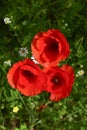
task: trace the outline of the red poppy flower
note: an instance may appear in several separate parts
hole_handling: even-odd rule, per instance
[[[61,99],[66,97],[70,95],[72,88],[72,87],[74,80],[74,71],[71,66],[67,65],[63,65],[64,66],[60,67],[55,66],[57,67],[45,68],[43,71],[46,73],[47,77],[47,87],[46,91],[50,92],[51,93],[50,98],[50,100],[57,101],[61,100]]]
[[[35,35],[31,45],[32,53],[35,58],[39,63],[45,67],[54,66],[55,66],[62,60],[66,59],[68,56],[70,52],[69,44],[66,39],[64,35],[58,30],[52,29],[50,29],[46,32],[40,32]]]
[[[7,75],[7,77],[8,81],[12,88],[18,89],[20,92],[26,96],[33,96],[37,94],[41,93],[42,90],[44,90],[45,84],[45,75],[43,71],[42,73],[42,70],[35,64],[34,63],[34,62],[29,59],[25,59],[24,61],[20,61],[14,64],[10,70],[9,71]]]

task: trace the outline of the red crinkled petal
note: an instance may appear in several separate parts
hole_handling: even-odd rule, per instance
[[[45,81],[44,80],[46,79],[43,79],[45,77],[42,76],[42,80],[41,79],[41,75],[34,75],[32,78],[34,79],[31,79],[21,76],[20,77],[17,84],[17,89],[23,94],[27,96],[33,96],[38,94],[42,92],[44,87],[44,83]]]
[[[47,87],[46,91],[50,92],[50,100],[57,101],[62,100],[60,99],[65,98],[70,95],[72,88],[72,86],[74,82],[74,71],[72,67],[66,64],[66,65],[61,66],[63,67],[57,67],[57,66],[49,68],[45,68],[43,71],[46,73],[47,77]],[[53,78],[55,77],[56,78],[56,77],[58,78],[58,82],[57,84],[57,79],[56,79]],[[55,80],[55,81],[54,83],[53,79]]]
[[[26,75],[22,74],[24,73],[20,73],[17,85],[17,89],[23,94],[27,96],[33,96],[42,92],[45,88],[46,87],[45,82],[46,78],[45,80],[45,75],[41,70],[32,68],[32,67],[25,65],[22,67],[21,68],[23,72],[28,72],[24,74]]]
[[[43,73],[39,66],[34,63],[34,62],[29,59],[25,59],[24,61],[21,61],[14,64],[9,71],[7,75],[7,78],[9,83],[12,87],[17,89],[23,94],[26,96],[33,96],[40,93],[44,90],[45,90],[46,84],[45,86],[46,80],[46,78],[44,72]]]
[[[75,79],[74,73],[74,69],[70,66],[67,64],[66,64],[62,66],[61,69],[67,72],[69,75],[70,81],[72,85],[74,82],[74,77]]]
[[[61,100],[62,98],[62,93],[54,94],[56,93],[51,93],[50,96],[50,100],[57,102]]]
[[[36,34],[33,40],[31,45],[32,53],[35,58],[40,64],[44,66],[44,67],[53,66],[57,65],[60,61],[64,60],[68,57],[70,53],[70,49],[69,44],[66,39],[64,35],[58,30],[54,29],[50,29],[46,32],[44,32],[40,34],[40,36],[37,35],[39,34]]]
[[[24,63],[20,61],[16,63],[9,69],[9,70],[7,74],[7,79],[9,83],[11,86],[11,87],[16,88],[16,83],[18,79],[19,75],[19,71],[20,65],[21,67]]]

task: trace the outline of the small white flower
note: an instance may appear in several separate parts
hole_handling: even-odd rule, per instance
[[[8,61],[4,61],[4,64],[11,66],[11,60],[6,60]]]
[[[19,52],[18,52],[21,57],[26,57],[27,53],[28,55],[28,50],[25,46],[25,48],[20,48]]]
[[[77,72],[78,76],[83,76],[85,73],[86,72],[82,69]]]
[[[13,112],[16,113],[20,110],[19,109],[16,105],[13,109]]]
[[[4,19],[5,24],[10,24],[11,23],[11,19],[7,17],[5,18]]]
[[[31,58],[32,60],[35,64],[39,64],[35,59],[33,55]]]
[[[71,115],[68,119],[70,123],[73,119],[73,118]]]
[[[66,28],[68,25],[66,22],[65,24]]]

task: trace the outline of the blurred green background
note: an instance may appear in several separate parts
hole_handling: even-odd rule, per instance
[[[14,0],[0,0],[0,130],[87,130],[87,0],[53,0]],[[74,68],[76,77],[75,76],[75,81],[71,95],[69,97],[58,102],[57,103],[48,101],[49,97],[48,93],[43,93],[34,97],[25,97],[15,90],[13,90],[7,82],[6,75],[10,67],[7,61],[10,60],[12,64],[20,60],[25,59],[18,54],[20,48],[26,47],[30,53],[25,57],[31,57],[31,47],[30,49],[31,42],[35,34],[40,31],[45,31],[52,28],[59,29],[66,37],[69,43],[70,43],[71,51],[69,58],[60,64],[67,63]],[[11,23],[6,24],[5,18],[10,18]],[[48,106],[43,110],[43,104]],[[16,112],[13,111],[16,106]]]

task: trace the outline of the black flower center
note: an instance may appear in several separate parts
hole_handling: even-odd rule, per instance
[[[30,77],[34,76],[33,73],[32,73],[29,71],[25,70],[24,73],[26,76],[30,76]]]
[[[49,44],[47,46],[47,50],[51,52],[58,51],[58,46],[59,48],[58,43],[56,40],[52,39],[50,39]]]
[[[55,83],[53,84],[58,84],[59,82],[58,78],[56,77],[51,80],[51,82]]]
[[[54,40],[56,39],[48,38],[50,39],[46,39],[48,40],[44,42],[46,42],[46,46],[45,47],[44,52],[46,56],[48,61],[52,62],[53,61],[58,57],[59,53],[59,45],[58,41]]]
[[[36,80],[36,76],[31,72],[27,70],[25,70],[24,69],[23,74],[28,81],[33,82]]]

